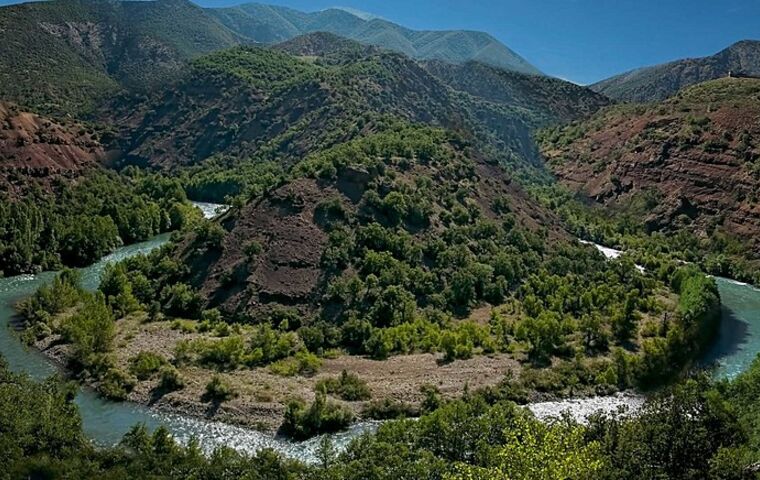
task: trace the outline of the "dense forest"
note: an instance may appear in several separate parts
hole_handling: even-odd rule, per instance
[[[55,270],[65,266],[86,266],[109,253],[118,246],[146,240],[160,233],[181,228],[200,216],[188,202],[184,190],[178,181],[133,170],[121,175],[106,171],[89,173],[75,185],[62,179],[55,194],[34,188],[21,199],[0,199],[0,276],[42,270]]]

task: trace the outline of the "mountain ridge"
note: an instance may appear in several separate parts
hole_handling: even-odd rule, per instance
[[[671,96],[684,87],[727,76],[731,74],[738,75],[760,76],[760,40],[741,40],[713,55],[702,57],[681,59],[657,65],[635,69],[596,83],[590,86],[592,90],[617,100],[638,102],[659,101]]]
[[[153,2],[138,2],[66,0],[54,0],[49,2],[24,3],[0,8],[0,27],[6,39],[0,45],[0,97],[45,112],[76,114],[87,111],[104,98],[124,88],[147,89],[174,79],[187,60],[204,53],[236,45],[245,41],[205,13],[201,8],[185,0],[160,0]]]
[[[459,30],[449,31],[416,31],[380,18],[364,19],[342,8],[333,8],[311,13],[307,13],[289,8],[255,3],[248,3],[236,7],[206,9],[230,29],[257,41],[265,43],[278,43],[302,34],[325,31],[365,43],[379,46],[403,53],[415,59],[430,60],[435,59],[461,63],[471,60],[477,60],[490,65],[535,75],[543,75],[539,70],[488,33],[476,31]]]

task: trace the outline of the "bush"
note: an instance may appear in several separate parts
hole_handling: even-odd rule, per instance
[[[353,373],[349,373],[344,369],[339,376],[335,378],[322,379],[315,385],[315,390],[335,395],[346,401],[359,401],[371,399],[371,392],[366,382]]]
[[[202,222],[196,229],[197,241],[207,248],[216,249],[221,248],[226,232],[222,226],[215,222],[206,220]]]
[[[206,390],[202,400],[206,401],[210,401],[214,403],[220,403],[235,398],[237,394],[230,385],[219,376],[218,375],[214,375],[211,380],[206,386]]]
[[[293,400],[287,406],[283,423],[280,429],[282,433],[295,439],[306,439],[318,434],[335,432],[345,428],[355,419],[354,414],[345,406],[328,401],[324,393],[318,392],[315,400],[308,408],[303,400]]]
[[[160,370],[160,374],[159,389],[167,392],[179,390],[183,389],[185,385],[184,379],[180,375],[178,370],[174,367],[170,365],[164,365]]]
[[[146,380],[161,369],[167,362],[163,357],[152,352],[141,352],[129,360],[129,371],[140,380]]]
[[[373,401],[365,408],[363,413],[366,417],[379,420],[387,420],[407,418],[413,418],[419,416],[420,412],[417,408],[410,404],[397,400],[389,398],[385,398],[380,401]]]
[[[106,373],[98,386],[98,391],[106,397],[115,400],[125,400],[128,394],[134,387],[136,382],[134,378],[122,370],[115,368],[111,368]]]
[[[164,302],[164,309],[168,315],[192,318],[198,318],[201,313],[201,307],[203,303],[203,298],[188,285],[183,283],[179,283],[165,288],[160,294]]]
[[[242,338],[238,336],[234,336],[215,340],[210,340],[200,339],[192,343],[193,347],[196,351],[198,355],[198,359],[201,364],[207,365],[222,369],[234,369],[241,363],[244,353],[245,344]]]
[[[307,376],[316,374],[322,363],[321,359],[315,355],[305,350],[300,350],[295,356],[280,360],[272,364],[269,368],[272,373],[282,376],[294,376],[300,374]]]
[[[250,241],[244,249],[244,253],[250,260],[260,254],[263,250],[262,244],[255,240]]]

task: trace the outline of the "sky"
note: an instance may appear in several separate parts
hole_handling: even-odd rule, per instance
[[[588,84],[631,69],[683,58],[711,55],[741,39],[760,39],[760,0],[259,0],[259,2],[287,6],[306,11],[313,11],[336,6],[350,7],[365,11],[414,29],[464,29],[485,31],[491,34],[546,73],[581,84]],[[209,7],[227,6],[242,3],[244,0],[193,0],[198,4]],[[0,4],[16,2],[0,0]]]

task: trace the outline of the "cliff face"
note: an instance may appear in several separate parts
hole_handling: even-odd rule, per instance
[[[645,221],[650,230],[663,230],[686,227],[700,233],[706,233],[717,227],[751,242],[757,250],[760,221],[760,79],[724,79],[691,87],[672,99],[660,104],[644,107],[620,106],[604,110],[587,121],[545,133],[542,139],[542,150],[552,170],[564,184],[601,204],[625,206],[638,199],[644,199]]]
[[[64,124],[45,117],[22,111],[12,104],[0,103],[0,170],[2,174],[0,181],[0,189],[5,190],[11,194],[18,194],[31,180],[44,186],[61,177],[75,177],[84,170],[98,166],[101,161],[105,159],[105,152],[92,131],[77,123]]]

